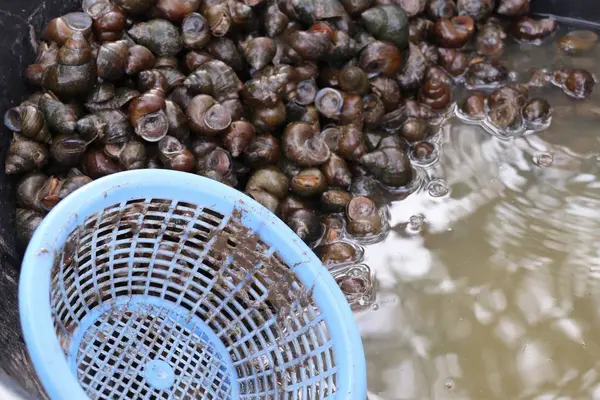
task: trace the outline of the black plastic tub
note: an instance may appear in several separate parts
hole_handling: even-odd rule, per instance
[[[15,247],[14,232],[14,208],[13,189],[14,183],[4,175],[4,158],[11,134],[2,125],[0,139],[0,208],[0,394],[13,393],[12,398],[25,399],[25,395],[18,387],[22,387],[33,398],[45,398],[43,392],[36,380],[34,371],[28,359],[19,324],[17,294],[20,257]],[[3,115],[7,108],[21,101],[28,94],[28,89],[21,80],[21,74],[25,66],[33,61],[34,55],[31,44],[44,25],[52,18],[81,7],[81,0],[0,0],[0,56],[0,81],[2,85],[0,92],[0,115]],[[600,23],[600,8],[596,7],[596,0],[532,0],[533,12],[543,14],[551,14],[565,18]]]

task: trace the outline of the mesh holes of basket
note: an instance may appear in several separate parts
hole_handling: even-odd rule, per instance
[[[311,293],[296,277],[273,249],[264,244],[259,237],[243,226],[239,216],[221,214],[198,205],[166,199],[148,199],[142,198],[112,205],[91,216],[72,233],[62,248],[52,270],[51,287],[51,303],[56,333],[68,360],[82,387],[92,398],[207,399],[227,399],[237,395],[242,399],[326,399],[334,397],[336,390],[336,368],[331,338],[319,309],[311,298]]]

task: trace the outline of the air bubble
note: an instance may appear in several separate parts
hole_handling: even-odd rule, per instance
[[[553,153],[549,152],[537,152],[533,157],[533,162],[540,167],[544,168],[552,166],[554,161],[554,157]]]
[[[441,179],[434,179],[427,184],[427,190],[429,195],[436,198],[443,197],[449,194],[450,190],[448,184],[445,180]]]
[[[375,311],[379,309],[379,305],[376,303],[375,303],[371,305],[372,311],[373,309]]]

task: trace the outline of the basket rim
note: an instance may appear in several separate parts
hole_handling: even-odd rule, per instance
[[[261,239],[268,244],[273,241],[282,247],[295,263],[288,262],[299,279],[308,287],[313,287],[313,299],[323,314],[332,338],[338,378],[335,399],[357,399],[366,397],[366,364],[362,342],[354,316],[345,297],[329,272],[309,248],[283,221],[257,202],[235,189],[213,180],[190,173],[167,170],[146,169],[122,172],[104,177],[87,184],[60,202],[44,219],[33,235],[23,259],[19,284],[19,307],[21,323],[26,344],[35,369],[50,399],[87,399],[87,395],[72,372],[55,333],[50,302],[50,276],[57,249],[74,227],[84,221],[93,212],[81,213],[81,209],[99,211],[106,206],[119,201],[111,200],[111,191],[122,196],[132,189],[159,187],[164,194],[171,194],[170,190],[188,191],[218,199],[234,204],[243,204],[244,215],[263,223],[267,232],[262,231]],[[141,197],[134,194],[131,199]],[[265,241],[265,233],[270,237]]]

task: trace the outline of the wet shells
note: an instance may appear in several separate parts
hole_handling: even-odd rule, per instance
[[[343,190],[334,189],[330,189],[322,193],[320,200],[321,208],[326,212],[339,213],[344,212],[348,204],[352,198],[351,194]]]
[[[116,6],[111,6],[107,0],[96,1],[99,7],[90,11],[86,11],[93,19],[93,29],[97,39],[102,42],[113,41],[119,40],[122,36],[126,25],[127,18],[124,10]],[[85,9],[85,2],[84,4],[84,11]]]
[[[367,30],[375,37],[379,40],[393,43],[399,49],[405,49],[408,45],[409,32],[408,27],[409,22],[406,14],[400,6],[394,5],[381,5],[368,9],[361,14],[361,18]]]
[[[137,135],[149,142],[156,142],[162,139],[168,133],[168,120],[165,111],[165,96],[162,89],[154,88],[145,93],[131,102],[129,106],[129,116],[131,124],[134,128]]]
[[[398,107],[402,98],[401,97],[400,89],[397,81],[395,79],[379,76],[370,80],[371,92],[379,97],[385,108],[386,112],[390,112],[396,110]]]
[[[326,267],[329,267],[358,262],[358,261],[362,255],[362,251],[360,251],[353,245],[347,242],[339,241],[337,242],[329,243],[319,246],[315,249],[315,253]]]
[[[200,13],[193,13],[184,18],[182,26],[182,38],[184,46],[191,49],[202,49],[210,40],[212,36],[208,22]]]
[[[421,141],[425,139],[429,134],[430,129],[426,121],[420,119],[414,118],[410,118],[401,126],[400,134],[404,139],[410,143]]]
[[[512,35],[517,39],[532,42],[537,42],[551,35],[557,30],[558,26],[555,20],[548,18],[537,20],[527,17],[522,17],[514,24],[511,30]]]
[[[279,139],[270,134],[262,134],[255,137],[244,152],[244,161],[249,165],[256,168],[262,166],[276,164],[280,156],[280,144]]]
[[[229,127],[232,121],[231,115],[227,109],[210,96],[206,95],[198,95],[192,99],[187,108],[186,113],[189,119],[189,125],[192,132],[200,134],[211,135],[215,135],[223,131]]]
[[[155,7],[155,9],[161,17],[165,18],[173,22],[182,22],[186,16],[197,11],[200,6],[201,0],[157,0]]]
[[[552,113],[552,109],[549,103],[545,99],[537,98],[529,99],[522,110],[524,120],[535,127],[542,126],[548,124],[551,118]]]
[[[458,16],[451,19],[438,19],[435,23],[434,29],[436,38],[439,45],[446,48],[459,48],[465,45],[470,40],[474,33],[475,29],[475,25],[473,19],[468,16]]]
[[[317,109],[324,117],[332,119],[337,119],[341,113],[344,102],[344,98],[341,92],[335,89],[331,88],[323,88],[316,94],[315,101],[315,106]]]
[[[177,139],[171,136],[164,136],[158,143],[159,160],[160,160],[166,168],[181,171],[191,171],[195,168],[196,164],[195,158],[192,152],[188,149]]]
[[[568,54],[583,54],[591,51],[595,47],[598,40],[598,36],[595,32],[588,30],[576,30],[578,31],[573,31],[565,35],[558,40],[557,45],[562,51]]]
[[[50,153],[53,159],[57,164],[68,167],[74,167],[79,164],[87,148],[87,142],[77,134],[66,134],[53,138],[52,144],[50,148]]]
[[[515,87],[507,86],[495,90],[488,96],[488,103],[489,111],[488,116],[489,120],[493,126],[502,130],[516,130],[522,125],[521,110],[526,101],[526,96]]]
[[[369,80],[367,74],[361,68],[354,66],[346,66],[340,71],[339,80],[339,85],[341,90],[345,92],[352,92],[357,93],[362,95],[367,93],[369,90]]]
[[[583,99],[589,96],[592,92],[595,85],[595,79],[593,75],[587,71],[582,69],[561,69],[554,72],[552,83],[560,88],[569,96],[578,99]]]
[[[501,15],[510,16],[519,16],[524,15],[528,13],[530,8],[530,0],[499,0],[498,5],[496,12]]]
[[[131,139],[125,143],[112,144],[108,144],[104,146],[105,153],[115,159],[127,170],[141,169],[146,167],[148,160],[148,156],[145,144],[140,141],[135,139]]]
[[[138,44],[145,46],[155,54],[162,57],[168,57],[177,55],[183,47],[183,42],[178,29],[173,24],[168,21],[159,19],[155,19],[147,22],[142,22],[135,25],[128,31],[129,36]]]
[[[42,221],[44,217],[42,213],[32,210],[20,208],[17,208],[15,212],[15,231],[17,243],[21,248],[25,248],[31,239],[35,231]]]
[[[134,75],[142,71],[148,70],[154,67],[155,62],[155,58],[151,51],[147,48],[143,46],[139,45],[136,45],[129,47],[128,52],[129,54],[125,71],[129,75]]]
[[[4,116],[4,124],[6,127],[14,132],[18,132],[28,138],[47,143],[50,142],[51,136],[46,124],[46,122],[42,111],[36,106],[32,104],[22,104],[22,105],[9,109]]]
[[[439,79],[428,79],[419,91],[418,99],[422,103],[429,106],[435,110],[442,110],[448,107],[452,100],[452,88],[446,83]]]
[[[429,163],[434,161],[437,153],[436,148],[434,144],[430,142],[423,141],[415,144],[411,150],[411,156],[416,160],[422,163]]]
[[[282,139],[282,143],[283,151],[287,158],[295,162],[299,165],[308,167],[317,166],[324,163],[330,156],[330,149],[320,135],[317,135],[313,128],[310,124],[303,122],[293,122],[286,127]]]
[[[471,65],[466,72],[466,82],[467,86],[472,87],[482,86],[499,83],[507,79],[508,77],[508,71],[506,67],[498,62],[493,61],[489,62],[482,61]]]
[[[276,44],[274,40],[268,37],[258,37],[245,41],[240,44],[243,54],[246,60],[254,69],[259,70],[271,63],[276,54]]]
[[[356,15],[361,13],[367,9],[373,4],[373,0],[341,0],[341,2],[347,12],[352,15]]]
[[[221,61],[236,71],[241,71],[244,67],[244,60],[234,41],[226,37],[222,37],[218,38],[213,38],[206,46],[206,51],[214,58]]]
[[[24,176],[19,182],[16,188],[16,201],[18,206],[21,207],[39,211],[43,210],[40,200],[39,192],[49,177],[40,172],[33,172]]]
[[[283,102],[279,101],[272,107],[260,107],[254,108],[252,116],[252,122],[257,130],[263,132],[271,131],[286,122],[286,108]]]
[[[495,6],[495,0],[457,0],[457,10],[460,15],[467,15],[478,21],[483,19],[490,15],[493,11]]]
[[[122,171],[122,167],[106,155],[102,149],[92,149],[85,154],[83,162],[83,168],[87,175],[94,179],[95,179]]]
[[[347,229],[350,234],[357,237],[363,237],[376,235],[382,232],[384,224],[378,209],[374,202],[367,197],[358,196],[360,197],[354,197],[349,203],[346,210],[347,225]]]
[[[360,53],[358,62],[361,69],[371,76],[379,74],[389,77],[394,77],[400,70],[403,64],[402,59],[402,55],[396,46],[389,43],[379,41],[375,41],[365,47]]]
[[[286,41],[289,46],[301,57],[306,60],[324,60],[330,53],[332,45],[330,36],[324,32],[294,31],[286,36],[287,40]]]
[[[363,155],[360,161],[376,178],[384,184],[397,187],[407,185],[412,181],[413,175],[412,169],[409,158],[404,149],[393,147],[385,147],[370,153]]]
[[[90,16],[82,12],[74,12],[54,19],[50,21],[42,34],[42,38],[47,41],[51,41],[61,45],[65,44],[76,32],[81,33],[86,37],[90,35],[93,22]]]
[[[108,80],[119,80],[126,72],[129,60],[129,48],[125,41],[118,41],[103,44],[98,51],[97,62],[97,69],[98,77]]]
[[[14,134],[5,159],[5,173],[8,175],[19,174],[36,170],[45,166],[49,159],[49,153],[46,145],[42,143],[26,138],[18,134]]]
[[[398,76],[398,81],[401,88],[405,90],[419,87],[424,77],[427,66],[427,61],[421,52],[418,46],[410,43],[410,54],[405,67],[403,73]]]
[[[455,77],[462,75],[467,69],[469,65],[469,58],[467,54],[456,49],[438,48],[439,56],[439,62],[441,67],[447,72],[451,75]]]
[[[344,159],[338,156],[333,152],[330,157],[321,167],[328,184],[333,187],[347,188],[351,183],[352,175],[348,166]]]
[[[296,176],[291,179],[290,186],[293,191],[300,196],[307,197],[319,194],[323,192],[327,189],[327,181],[324,174],[317,168],[309,168],[299,172]]]
[[[114,0],[114,3],[125,10],[133,14],[137,14],[142,13],[150,9],[156,2],[156,0]]]
[[[464,101],[461,105],[460,110],[467,118],[475,120],[480,120],[485,118],[486,110],[486,101],[487,95],[482,92],[476,92],[470,94]]]
[[[255,171],[250,178],[246,186],[246,190],[260,190],[269,193],[278,199],[282,199],[288,195],[290,181],[285,174],[275,167],[264,167],[266,168],[261,168]]]
[[[138,89],[143,92],[148,91],[152,89],[159,89],[166,93],[169,91],[169,83],[166,77],[160,70],[156,69],[151,70],[143,71],[138,75]]]
[[[340,112],[339,123],[343,125],[355,125],[362,128],[364,122],[363,119],[363,105],[361,96],[355,93],[346,93],[342,96],[344,97],[344,101],[341,113]]]
[[[492,57],[499,56],[503,52],[505,45],[505,40],[507,36],[504,30],[500,25],[493,22],[487,22],[481,27],[479,29],[476,36],[476,47],[478,54]]]
[[[378,125],[381,119],[385,114],[385,107],[382,101],[377,95],[373,94],[368,94],[363,97],[363,117],[365,124],[372,126]]]
[[[452,18],[457,13],[455,2],[452,0],[430,0],[427,5],[426,10],[428,16],[433,19],[446,18]]]
[[[288,226],[306,243],[311,243],[317,240],[321,234],[322,228],[318,217],[314,211],[305,209],[301,209],[292,212],[285,221]]]
[[[255,134],[253,125],[247,121],[233,121],[223,137],[223,146],[229,151],[233,157],[237,157],[243,153],[248,147],[251,144]]]
[[[264,17],[265,18],[264,25],[265,30],[268,36],[273,37],[280,35],[283,33],[289,21],[289,19],[286,14],[281,11],[276,1],[272,1],[267,7]]]

